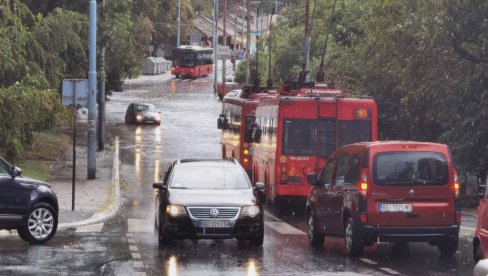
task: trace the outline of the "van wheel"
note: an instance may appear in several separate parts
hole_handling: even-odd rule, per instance
[[[263,225],[259,227],[262,228],[249,240],[250,244],[254,246],[262,246],[264,241],[264,223]]]
[[[347,254],[351,256],[358,256],[362,254],[364,249],[364,245],[360,239],[357,227],[352,218],[348,218],[346,222],[345,233],[345,245]]]
[[[438,248],[440,252],[443,256],[447,256],[447,257],[451,256],[455,254],[458,248],[458,238],[446,238],[445,240],[441,241],[441,242],[438,246]]]
[[[41,244],[46,242],[51,239],[54,235],[57,229],[58,221],[57,215],[55,210],[50,204],[44,203],[38,203],[32,208],[22,226],[18,230],[19,235],[22,239],[31,244]]]
[[[399,241],[401,242],[394,242],[392,245],[391,243],[389,248],[392,254],[399,256],[405,256],[409,254],[409,243],[404,241]]]
[[[480,243],[475,249],[474,254],[474,261],[475,265],[479,260],[485,259],[484,258],[483,250]]]
[[[319,233],[315,227],[315,222],[314,215],[313,211],[310,211],[308,215],[307,221],[308,229],[307,234],[309,242],[312,246],[319,246],[323,245],[325,238],[325,234]]]

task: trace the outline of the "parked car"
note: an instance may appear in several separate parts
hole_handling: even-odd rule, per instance
[[[344,237],[346,252],[353,257],[362,254],[364,247],[378,241],[395,242],[395,250],[405,249],[409,242],[427,242],[438,247],[439,251],[446,256],[452,255],[457,251],[461,213],[456,199],[459,193],[459,184],[448,147],[442,144],[406,141],[381,141],[350,144],[339,148],[329,157],[326,164],[319,177],[315,173],[307,174],[308,182],[314,186],[307,199],[306,210],[309,242],[313,245],[322,245],[326,235]]]
[[[53,237],[57,229],[58,221],[58,203],[56,195],[47,183],[22,176],[22,172],[20,168],[12,166],[7,161],[0,157],[0,229],[5,230],[9,230],[16,229],[20,237],[27,242],[33,244],[38,244],[45,243]]]
[[[485,173],[468,173],[466,176],[466,192],[467,196],[471,197],[475,197],[480,199],[477,211],[477,224],[474,235],[473,242],[473,255],[475,263],[488,257],[487,252],[488,254],[488,214],[487,191],[486,186],[488,183],[488,175],[485,171]]]
[[[253,187],[245,171],[235,159],[230,160],[204,159],[186,159],[173,162],[165,175],[163,182],[157,182],[152,185],[156,190],[155,227],[158,231],[159,243],[164,245],[175,239],[225,239],[236,238],[240,240],[247,240],[253,245],[262,246],[264,235],[263,207],[256,197],[257,189],[264,189],[264,184],[260,183]]]
[[[125,116],[125,124],[131,123],[136,124],[153,124],[160,125],[161,120],[160,113],[152,104],[144,103],[131,103],[128,107]]]

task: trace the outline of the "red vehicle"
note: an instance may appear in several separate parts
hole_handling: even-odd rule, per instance
[[[323,167],[328,156],[339,146],[356,142],[377,140],[377,107],[375,101],[371,98],[354,98],[346,97],[340,90],[326,89],[301,88],[297,90],[289,90],[300,96],[282,96],[272,99],[261,99],[256,109],[256,126],[253,137],[254,143],[252,174],[252,183],[261,182],[266,184],[266,200],[273,202],[280,198],[289,198],[306,199],[311,188],[307,183],[306,174],[313,172],[317,172]]]
[[[466,194],[471,197],[475,197],[480,199],[477,211],[477,225],[475,231],[475,235],[473,239],[473,255],[475,263],[481,260],[488,258],[488,207],[486,190],[488,182],[488,173],[468,173],[466,176]]]
[[[171,74],[177,77],[184,76],[195,78],[209,75],[213,70],[213,48],[203,48],[199,46],[188,46],[184,45],[173,49],[172,54],[172,63]]]
[[[438,247],[442,255],[449,256],[454,255],[458,248],[459,230],[461,218],[460,207],[457,203],[460,186],[448,146],[443,144],[408,141],[380,141],[349,144],[341,147],[331,154],[319,177],[314,173],[307,175],[309,183],[314,186],[308,197],[306,210],[309,242],[316,246],[322,246],[326,235],[344,237],[346,251],[349,255],[356,256],[362,254],[364,246],[372,245],[376,241],[397,243],[391,248],[405,253],[408,242],[427,242]]]
[[[218,119],[218,128],[222,130],[221,138],[222,150],[222,158],[232,157],[239,161],[243,168],[251,175],[252,155],[252,138],[253,126],[255,122],[255,112],[259,99],[267,97],[276,97],[276,93],[268,93],[268,89],[260,88],[254,92],[251,91],[252,87],[245,86],[239,97],[223,98],[223,106],[222,113]]]

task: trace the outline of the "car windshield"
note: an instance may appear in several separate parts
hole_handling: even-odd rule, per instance
[[[154,107],[155,106],[149,105],[135,105],[135,107],[134,107],[136,112],[154,112],[156,111]]]
[[[244,172],[238,168],[233,167],[211,166],[193,166],[187,165],[175,169],[171,181],[171,188],[182,189],[249,189],[250,185]]]
[[[393,152],[389,153],[377,154],[374,159],[374,180],[377,185],[381,185],[390,186],[395,185],[434,186],[438,186],[447,184],[448,178],[447,162],[445,156],[439,153],[431,152]]]
[[[0,176],[3,175],[10,175],[9,170],[10,169],[8,165],[1,159],[0,160]]]

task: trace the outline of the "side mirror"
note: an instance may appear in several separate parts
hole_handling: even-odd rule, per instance
[[[255,128],[252,136],[252,140],[257,143],[260,143],[261,141],[262,129],[258,127],[256,128]]]
[[[484,185],[481,185],[481,178],[479,174],[475,173],[470,173],[466,174],[466,195],[470,197],[481,198],[483,198],[484,194],[484,189],[485,189]]]
[[[166,187],[164,183],[160,181],[161,182],[157,182],[153,183],[152,187],[156,189],[166,190]]]
[[[256,182],[255,185],[255,189],[260,190],[264,190],[265,188],[265,184],[262,182]]]
[[[315,173],[308,173],[307,176],[307,181],[310,185],[317,186],[318,184],[317,178],[317,174]]]
[[[219,117],[217,121],[217,127],[218,129],[222,129],[223,127],[222,128],[223,124],[223,120],[222,117]]]
[[[22,170],[18,167],[14,167],[12,171],[12,178],[14,178],[22,175]]]

